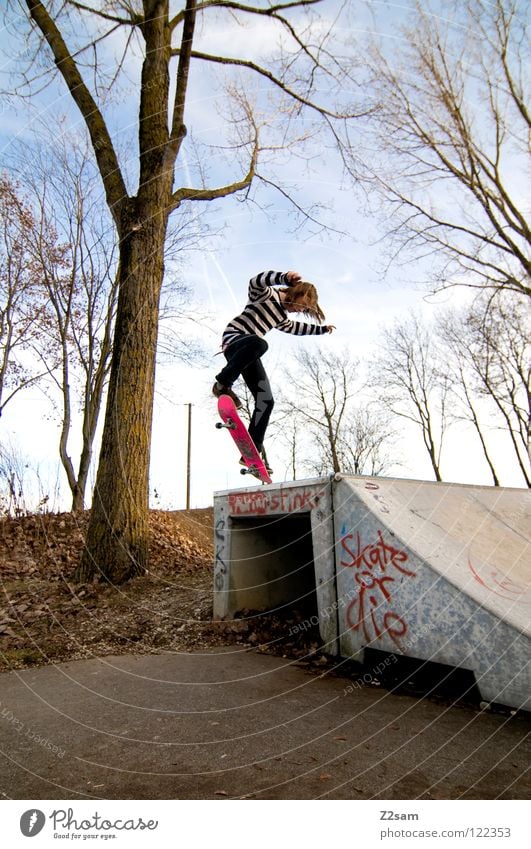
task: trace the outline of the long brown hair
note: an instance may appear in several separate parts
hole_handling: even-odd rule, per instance
[[[309,282],[301,281],[287,288],[281,290],[285,295],[284,304],[296,307],[298,312],[315,319],[319,324],[325,320],[325,316],[319,305],[317,291],[315,286]],[[306,304],[299,306],[299,300],[304,300]]]

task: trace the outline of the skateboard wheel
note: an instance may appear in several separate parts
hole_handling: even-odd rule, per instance
[[[218,422],[215,425],[216,428],[218,429],[222,429],[224,425],[222,423]]]

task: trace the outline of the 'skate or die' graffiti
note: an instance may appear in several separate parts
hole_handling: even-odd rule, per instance
[[[406,552],[385,541],[382,531],[378,530],[376,540],[362,545],[361,535],[342,532],[341,545],[346,557],[340,561],[342,567],[353,569],[353,578],[355,585],[355,596],[346,609],[347,625],[354,631],[361,631],[368,643],[387,634],[399,648],[401,639],[407,634],[408,627],[405,621],[395,612],[389,609],[392,600],[391,589],[396,579],[415,578],[417,573],[406,567],[408,556]]]

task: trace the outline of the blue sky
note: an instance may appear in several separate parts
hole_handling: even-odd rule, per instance
[[[364,210],[364,198],[345,182],[333,154],[316,146],[309,167],[295,157],[284,157],[281,172],[298,186],[297,198],[304,206],[320,200],[330,204],[326,222],[345,233],[312,234],[311,227],[296,231],[286,202],[272,191],[257,190],[257,200],[267,207],[267,214],[257,206],[246,206],[231,197],[208,209],[210,227],[219,234],[207,240],[188,258],[182,276],[194,292],[194,306],[203,313],[203,326],[196,330],[211,360],[203,367],[167,365],[158,368],[151,473],[151,491],[157,490],[160,506],[177,508],[184,506],[187,404],[193,403],[192,460],[192,507],[211,503],[213,491],[241,485],[236,451],[227,434],[215,430],[216,410],[210,389],[221,359],[215,356],[224,326],[245,304],[248,279],[262,269],[296,270],[317,285],[328,322],[337,326],[336,334],[318,339],[298,340],[273,331],[268,338],[270,347],[265,364],[274,389],[282,382],[282,370],[298,348],[349,350],[356,356],[367,359],[376,349],[380,332],[397,318],[405,318],[414,308],[430,316],[436,303],[463,298],[462,292],[430,299],[414,282],[428,273],[426,267],[396,267],[383,277],[383,230]],[[25,393],[7,410],[2,420],[3,431],[36,463],[42,463],[42,476],[53,482],[58,427],[49,417],[49,403],[40,393]],[[49,118],[66,113],[74,127],[82,122],[62,83],[40,95],[33,106],[11,99],[3,104],[0,154],[5,161],[20,135],[25,137],[37,114]],[[378,2],[348,3],[349,21],[336,23],[336,33],[343,43],[365,31],[378,31],[391,44],[399,38],[398,25],[405,20],[411,4]],[[186,118],[198,143],[216,142],[223,132],[211,80],[196,71],[192,77],[193,93],[188,103]],[[471,483],[490,482],[476,446],[456,427],[450,435],[443,470],[445,479]],[[136,96],[128,96],[125,84],[106,106],[115,126],[117,143],[124,151],[124,157],[134,163],[134,147]],[[432,479],[431,470],[419,442],[404,424],[395,475]],[[252,29],[232,31],[230,43],[236,53],[243,44],[251,57],[263,50],[268,34],[262,22]],[[208,158],[213,178],[221,183],[235,165],[220,152]],[[187,185],[196,178],[191,143],[179,165],[177,181]],[[283,480],[287,462],[279,446],[268,445],[277,480]],[[19,46],[6,30],[2,37],[15,57]],[[519,479],[508,471],[503,483],[520,486]],[[35,449],[35,421],[39,421],[39,447]],[[283,127],[279,117],[269,116],[276,130]],[[127,72],[134,76],[139,64],[131,62]],[[119,46],[117,38],[108,48],[108,57]],[[342,3],[327,3],[322,8],[339,9]],[[227,40],[219,28],[215,37]],[[261,104],[266,91],[256,93]],[[444,13],[445,3],[434,4]],[[8,58],[2,71],[10,70]],[[130,171],[134,183],[134,164]]]

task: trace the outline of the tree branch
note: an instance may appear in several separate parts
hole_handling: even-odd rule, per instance
[[[205,61],[220,64],[246,68],[262,76],[289,96],[302,105],[316,111],[320,114],[336,120],[341,120],[358,118],[369,113],[366,112],[360,113],[337,113],[317,104],[294,91],[285,84],[273,74],[266,69],[249,60],[225,57],[218,56],[197,51],[192,51],[191,57]],[[174,49],[171,54],[175,56],[180,54],[179,49]]]
[[[131,7],[131,13],[129,18],[122,18],[116,15],[112,15],[84,4],[75,0],[67,0],[67,4],[80,10],[88,12],[106,20],[125,26],[136,26],[141,25],[143,21],[143,17],[135,13]]]
[[[307,6],[313,6],[323,1],[321,0],[292,0],[292,2],[282,3],[277,4],[264,9],[264,8],[249,6],[245,4],[234,2],[231,0],[206,0],[198,6],[198,11],[211,7],[230,8],[236,11],[240,11],[269,16],[276,16],[279,11],[283,11],[292,8],[299,8]]]
[[[196,0],[187,0],[184,16],[184,23],[179,58],[171,135],[171,145],[175,156],[178,156],[179,149],[186,134],[186,127],[184,123],[184,112],[193,42],[196,16]]]
[[[30,16],[42,33],[51,48],[57,68],[63,76],[72,96],[84,119],[88,129],[104,185],[108,204],[118,227],[120,226],[120,216],[122,204],[127,199],[127,190],[119,166],[115,151],[103,117],[76,65],[57,26],[40,0],[25,0]]]
[[[179,189],[173,194],[170,209],[175,210],[184,200],[191,200],[208,201],[227,196],[243,190],[250,186],[255,175],[259,148],[258,139],[258,135],[256,135],[249,169],[246,175],[239,181],[217,188],[192,188],[184,187]]]

